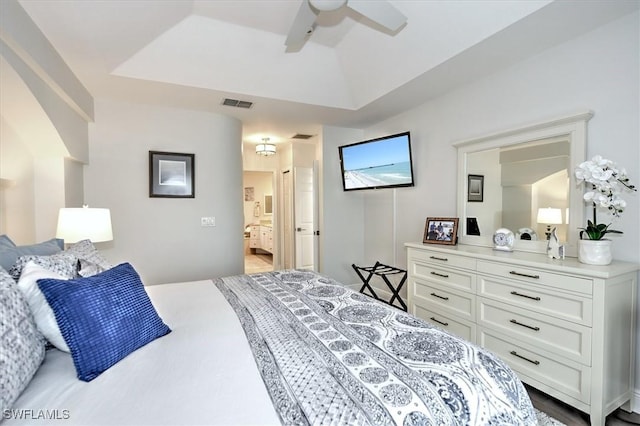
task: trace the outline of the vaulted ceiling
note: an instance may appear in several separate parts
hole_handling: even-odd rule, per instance
[[[286,49],[284,42],[300,6],[300,0],[21,0],[20,3],[93,96],[211,111],[233,116],[243,120],[244,139],[257,141],[268,135],[275,141],[288,140],[294,133],[317,134],[322,124],[363,127],[399,113],[453,89],[583,33],[638,8],[639,1],[631,0],[554,1],[546,0],[390,0],[409,20],[397,31],[391,32],[347,7],[319,15],[316,29],[299,49]],[[249,110],[221,105],[224,97],[254,102]]]

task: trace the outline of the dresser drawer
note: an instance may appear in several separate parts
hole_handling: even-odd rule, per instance
[[[424,306],[410,303],[409,308],[409,312],[418,317],[434,325],[460,337],[470,342],[475,343],[476,329],[475,323],[461,319],[447,313],[443,313],[439,311],[430,309]]]
[[[547,314],[555,317],[588,326],[592,326],[592,299],[572,293],[561,292],[547,286],[535,284],[526,284],[511,280],[497,279],[493,276],[478,275],[478,295],[497,300],[541,313]]]
[[[473,274],[454,269],[449,269],[442,267],[439,265],[433,265],[429,263],[416,262],[412,262],[411,266],[412,270],[412,276],[426,281],[437,282],[449,287],[471,292],[475,292],[475,277]]]
[[[413,287],[412,301],[417,304],[425,306],[435,306],[443,310],[472,321],[475,319],[475,294],[448,288],[445,286],[415,280]]]
[[[521,380],[527,383],[529,378],[542,383],[562,393],[587,404],[590,404],[590,367],[554,355],[525,342],[516,340],[511,337],[483,328],[479,328],[478,344],[490,350],[501,357],[505,361],[519,374]]]
[[[591,329],[581,325],[555,319],[546,315],[534,312],[484,298],[478,296],[478,325],[496,330],[505,335],[529,342],[537,347],[586,365],[591,365]]]
[[[462,268],[471,270],[475,270],[476,266],[476,260],[472,258],[449,253],[444,253],[433,250],[417,250],[409,249],[408,254],[409,262],[413,264],[412,260],[415,260],[424,263],[439,265],[446,268],[451,267]]]
[[[485,261],[477,261],[478,272],[495,275],[499,277],[513,279],[523,282],[539,284],[568,291],[580,293],[589,295],[592,294],[592,280],[578,277],[554,273],[552,272],[523,267],[515,265],[497,263]]]

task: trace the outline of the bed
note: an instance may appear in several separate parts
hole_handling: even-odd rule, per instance
[[[536,415],[527,393],[517,376],[498,357],[400,310],[353,291],[315,272],[291,270],[144,287],[157,314],[171,331],[138,348],[89,381],[78,380],[74,355],[50,347],[33,378],[9,410],[3,410],[3,425],[48,424],[186,425],[359,424],[438,425],[536,425]]]

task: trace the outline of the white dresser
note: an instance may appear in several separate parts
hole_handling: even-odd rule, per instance
[[[556,261],[543,254],[519,252],[498,252],[489,248],[474,246],[443,246],[407,242],[408,278],[408,308],[411,313],[498,354],[518,373],[522,381],[591,415],[591,425],[604,425],[606,415],[633,398],[636,337],[636,286],[638,265],[626,262],[615,262],[607,266],[582,265],[574,257]]]

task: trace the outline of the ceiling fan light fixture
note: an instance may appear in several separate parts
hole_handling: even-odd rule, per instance
[[[334,11],[340,8],[346,4],[348,0],[309,0],[310,4],[316,9],[323,12]]]
[[[316,24],[316,20],[320,14],[327,12],[332,12],[345,7],[349,8],[373,22],[383,27],[392,33],[400,30],[407,23],[407,17],[401,12],[391,3],[387,0],[362,0],[358,1],[342,0],[302,0],[300,7],[292,24],[284,44],[294,51],[298,51],[313,32]]]
[[[272,144],[268,143],[270,139],[268,138],[264,138],[262,139],[263,143],[256,146],[256,154],[266,156],[270,156],[275,154],[276,152],[276,148],[274,144]]]

